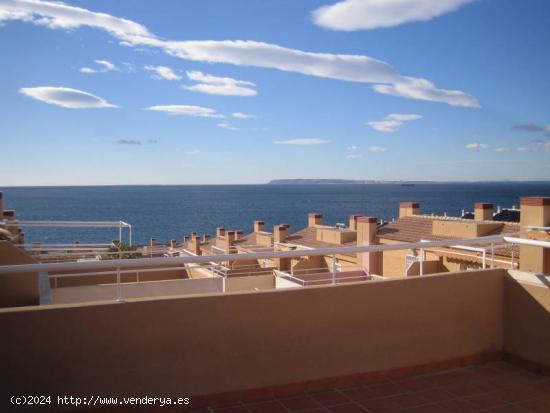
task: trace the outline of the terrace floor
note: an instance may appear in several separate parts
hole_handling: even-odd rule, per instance
[[[533,373],[511,364],[503,362],[495,362],[479,366],[473,366],[431,374],[417,376],[396,380],[386,380],[366,385],[335,389],[319,392],[306,392],[292,396],[261,395],[254,401],[237,403],[233,402],[195,409],[187,407],[183,410],[164,407],[160,410],[165,412],[180,411],[203,413],[383,413],[434,413],[447,412],[454,413],[485,412],[502,413],[539,412],[550,413],[550,377]]]

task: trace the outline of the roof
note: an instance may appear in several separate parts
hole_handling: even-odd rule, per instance
[[[460,222],[471,223],[471,220],[465,219],[449,218],[437,216],[431,216],[418,215],[403,217],[394,222],[386,224],[378,230],[378,237],[385,239],[403,242],[419,242],[422,240],[431,240],[429,241],[456,239],[462,239],[459,237],[436,235],[432,234],[434,220],[442,220],[446,219]],[[499,222],[501,226],[487,234],[486,236],[502,234],[513,234],[520,231],[520,227],[518,223],[504,222]],[[495,247],[495,252],[499,255],[506,256],[510,256],[513,249],[514,253],[517,257],[517,247],[513,247],[508,244],[503,246]]]
[[[313,248],[326,248],[342,246],[357,246],[356,241],[351,241],[341,244],[335,244],[317,240],[317,227],[307,227],[286,237],[285,242],[288,243]],[[356,255],[347,253],[341,255],[352,256]]]

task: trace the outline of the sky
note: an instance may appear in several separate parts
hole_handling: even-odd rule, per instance
[[[303,178],[462,181],[495,180],[550,180],[550,2],[546,0],[123,0],[87,0],[59,2],[36,0],[0,0],[0,186],[148,184],[254,184],[276,179]]]

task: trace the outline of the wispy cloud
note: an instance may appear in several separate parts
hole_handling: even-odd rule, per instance
[[[440,89],[427,79],[404,76],[389,64],[365,55],[352,55],[309,52],[256,41],[209,40],[197,41],[178,41],[162,39],[151,33],[145,26],[129,20],[57,2],[49,2],[38,0],[3,0],[0,4],[0,21],[15,20],[48,27],[52,29],[75,29],[82,26],[87,26],[106,31],[118,39],[120,43],[130,47],[148,47],[157,48],[172,56],[186,60],[260,67],[293,72],[314,76],[354,82],[373,83],[375,92],[408,98],[442,102],[455,106],[477,108],[479,104],[475,97],[461,91]],[[200,91],[212,90],[211,84],[201,82]],[[450,3],[448,1],[436,3]]]
[[[508,148],[504,147],[498,147],[493,150],[496,152],[502,153],[504,152],[508,152],[509,150]]]
[[[535,152],[546,151],[550,150],[550,141],[545,141],[541,139],[536,139],[527,143],[527,144],[516,148],[516,151],[521,152]]]
[[[321,7],[312,12],[312,17],[315,24],[328,29],[335,30],[350,31],[366,29],[373,29],[397,26],[405,23],[431,20],[436,17],[453,11],[474,0],[354,0],[341,0],[334,4]]]
[[[546,135],[550,136],[550,125],[546,125],[544,126],[536,124],[530,123],[526,123],[528,124],[519,124],[512,126],[512,130],[531,133],[542,133]]]
[[[325,144],[329,142],[328,140],[319,139],[307,138],[300,138],[302,139],[298,139],[282,140],[274,141],[273,143],[277,144],[294,145],[314,145]]]
[[[80,72],[85,74],[102,73],[113,71],[117,71],[119,70],[116,65],[106,60],[94,60],[94,61],[99,67],[95,68],[85,67],[80,68]]]
[[[387,148],[378,146],[372,146],[368,148],[369,153],[370,152],[386,152],[387,150]]]
[[[148,71],[153,72],[152,78],[159,80],[181,80],[182,77],[176,73],[173,69],[165,66],[154,66],[148,65],[143,68]]]
[[[64,87],[42,86],[44,87],[32,87],[22,88],[18,91],[25,95],[46,103],[60,106],[65,108],[74,109],[99,108],[114,108],[118,106],[109,103],[103,99],[90,93],[76,89]]]
[[[217,95],[234,96],[253,96],[257,95],[257,91],[254,89],[255,84],[251,82],[239,80],[228,77],[220,77],[208,74],[205,74],[199,71],[187,71],[186,74],[189,79],[198,83],[191,86],[186,85],[181,87],[191,91]]]
[[[469,150],[478,151],[483,150],[488,148],[488,145],[484,143],[480,143],[474,142],[475,143],[470,143],[465,146],[465,148]]]
[[[143,143],[139,140],[125,139],[120,139],[116,141],[117,144],[122,145],[140,145]]]
[[[348,152],[345,156],[345,159],[352,160],[354,159],[358,159],[362,156],[361,155],[357,153],[358,147],[355,145],[351,145],[346,148],[347,153]]]
[[[366,124],[372,127],[372,128],[381,132],[396,132],[401,126],[405,122],[420,119],[423,117],[421,115],[413,114],[391,114],[385,117],[384,120],[378,121],[370,121]]]
[[[222,122],[217,125],[218,127],[233,131],[238,130],[238,128],[227,122]]]
[[[232,112],[232,117],[239,119],[247,120],[250,119],[255,119],[256,117],[256,116],[249,114],[238,112],[234,112],[233,114]]]
[[[148,110],[162,112],[172,115],[183,116],[188,116],[208,118],[225,118],[224,114],[217,113],[216,109],[205,107],[190,105],[157,105],[146,108]]]

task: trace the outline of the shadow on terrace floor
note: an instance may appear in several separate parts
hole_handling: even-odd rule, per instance
[[[329,391],[296,394],[292,396],[257,394],[254,401],[229,401],[213,406],[197,408],[187,407],[183,409],[169,407],[144,409],[135,407],[92,410],[101,412],[122,411],[129,412],[144,411],[214,413],[383,413],[431,413],[448,412],[455,413],[484,412],[501,413],[550,412],[550,377],[537,374],[505,362],[496,362],[446,371],[438,373],[416,376],[398,380],[384,380],[379,382],[346,388],[336,388]]]

